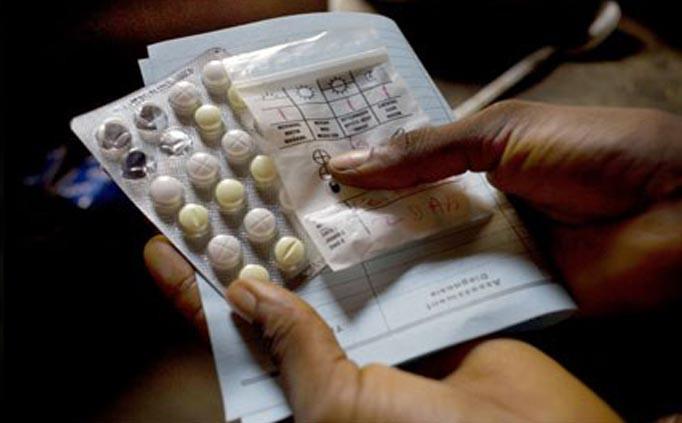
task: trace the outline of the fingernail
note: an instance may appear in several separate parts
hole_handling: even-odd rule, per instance
[[[348,153],[332,158],[329,163],[331,167],[338,171],[345,171],[354,169],[358,167],[364,163],[369,159],[370,155],[370,150],[355,150]]]
[[[231,284],[226,293],[226,298],[233,307],[235,312],[250,323],[252,323],[255,317],[256,309],[256,304],[257,302],[255,296],[245,287],[243,282],[236,282]]]

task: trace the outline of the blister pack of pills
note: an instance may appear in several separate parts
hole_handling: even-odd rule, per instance
[[[228,55],[222,49],[212,49],[159,83],[146,87],[112,103],[73,119],[72,129],[125,193],[194,266],[217,288],[238,276],[281,282],[308,280],[325,268],[324,260],[299,223],[280,181],[272,158],[259,151],[260,135],[237,117],[227,99],[230,81],[222,61]]]

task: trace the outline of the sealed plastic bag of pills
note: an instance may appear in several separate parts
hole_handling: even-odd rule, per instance
[[[340,185],[331,178],[327,166],[331,157],[351,150],[376,147],[418,128],[428,125],[428,118],[413,97],[409,86],[393,66],[385,49],[371,30],[357,29],[338,32],[324,32],[316,36],[226,58],[224,62],[230,80],[229,101],[242,122],[260,134],[261,149],[273,158],[287,194],[300,221],[330,267],[338,271],[401,245],[488,218],[493,206],[488,197],[466,187],[462,178],[452,178],[436,183],[399,191],[364,191]]]
[[[238,276],[256,277],[282,283],[304,281],[313,277],[325,267],[325,262],[288,205],[280,206],[278,198],[286,198],[285,193],[280,193],[277,170],[271,158],[258,151],[257,134],[242,125],[228,103],[229,78],[222,60],[228,55],[221,49],[212,49],[159,83],[144,88],[112,103],[73,119],[71,127],[105,170],[132,201],[217,289]]]

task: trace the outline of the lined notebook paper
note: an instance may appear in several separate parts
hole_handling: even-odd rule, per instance
[[[461,176],[462,183],[495,200],[498,206],[492,218],[485,224],[466,228],[413,244],[338,273],[326,272],[295,291],[311,304],[329,324],[349,356],[360,364],[374,362],[397,364],[454,344],[532,320],[537,324],[546,324],[564,317],[575,308],[571,299],[534,260],[535,255],[531,242],[513,210],[502,196],[490,186],[482,175],[469,173]],[[326,13],[286,17],[159,43],[148,47],[149,58],[139,60],[145,83],[154,82],[211,47],[221,47],[234,54],[245,52],[311,36],[323,31],[340,31],[351,28],[373,28],[388,50],[391,60],[434,126],[452,121],[450,108],[394,22],[381,16],[355,13]],[[273,421],[288,416],[290,412],[277,380],[277,373],[260,347],[257,334],[232,314],[223,297],[197,274],[215,358],[227,421],[241,419],[246,422]]]

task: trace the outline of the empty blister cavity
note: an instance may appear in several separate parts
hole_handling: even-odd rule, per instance
[[[155,169],[155,164],[153,160],[149,159],[146,153],[141,150],[130,150],[123,159],[122,168],[122,175],[128,179],[140,179],[144,178]]]
[[[179,128],[169,128],[162,133],[159,140],[159,149],[163,152],[169,155],[180,155],[190,150],[192,145],[192,138],[187,132]]]
[[[215,189],[215,198],[221,211],[227,213],[236,213],[242,210],[245,204],[245,189],[242,183],[235,179],[224,179],[218,183]]]
[[[268,155],[257,155],[252,161],[250,165],[250,171],[253,178],[257,185],[261,188],[267,188],[272,186],[277,179],[277,171],[273,160]]]
[[[154,143],[158,141],[161,134],[169,125],[169,121],[167,113],[159,106],[153,103],[145,103],[134,113],[134,120],[135,126],[143,140]]]
[[[207,256],[212,267],[216,270],[226,272],[234,270],[240,263],[242,258],[242,249],[239,241],[235,236],[221,234],[214,237],[209,241],[207,248]]]
[[[189,238],[199,238],[209,233],[210,229],[210,223],[208,211],[205,207],[197,204],[190,203],[185,205],[180,211],[178,215],[178,223],[184,235]]]
[[[248,212],[244,218],[244,228],[248,238],[252,243],[261,244],[271,241],[276,236],[276,219],[272,212],[263,208],[255,208]]]
[[[241,270],[239,274],[239,279],[253,279],[261,281],[266,282],[270,281],[270,277],[269,273],[266,268],[260,265],[254,264],[246,264]]]
[[[194,186],[200,189],[208,189],[216,182],[219,176],[220,165],[217,159],[209,154],[201,152],[196,152],[188,160],[186,164],[186,168],[189,179]]]
[[[179,81],[169,90],[168,99],[171,106],[177,115],[181,117],[186,118],[193,116],[194,112],[202,105],[200,90],[194,84],[188,81]]]
[[[210,142],[214,142],[221,138],[225,130],[225,126],[219,108],[210,104],[200,106],[195,112],[194,118],[202,138],[206,141]]]
[[[115,160],[119,160],[132,146],[132,135],[125,123],[120,117],[113,117],[105,120],[96,130],[95,137],[100,148],[105,157]]]
[[[230,86],[230,79],[223,63],[219,60],[211,60],[202,69],[202,82],[206,88],[212,95],[224,97],[227,93],[227,91]]]
[[[150,184],[150,196],[154,205],[158,212],[168,215],[176,212],[182,205],[184,201],[184,188],[181,182],[172,176],[159,176]]]
[[[255,144],[252,137],[245,131],[238,129],[231,129],[224,134],[221,142],[222,148],[229,164],[238,166],[247,163],[256,151]]]
[[[300,271],[306,262],[306,252],[303,242],[298,238],[291,236],[284,236],[277,241],[274,248],[274,254],[277,265],[284,275],[291,276]]]

